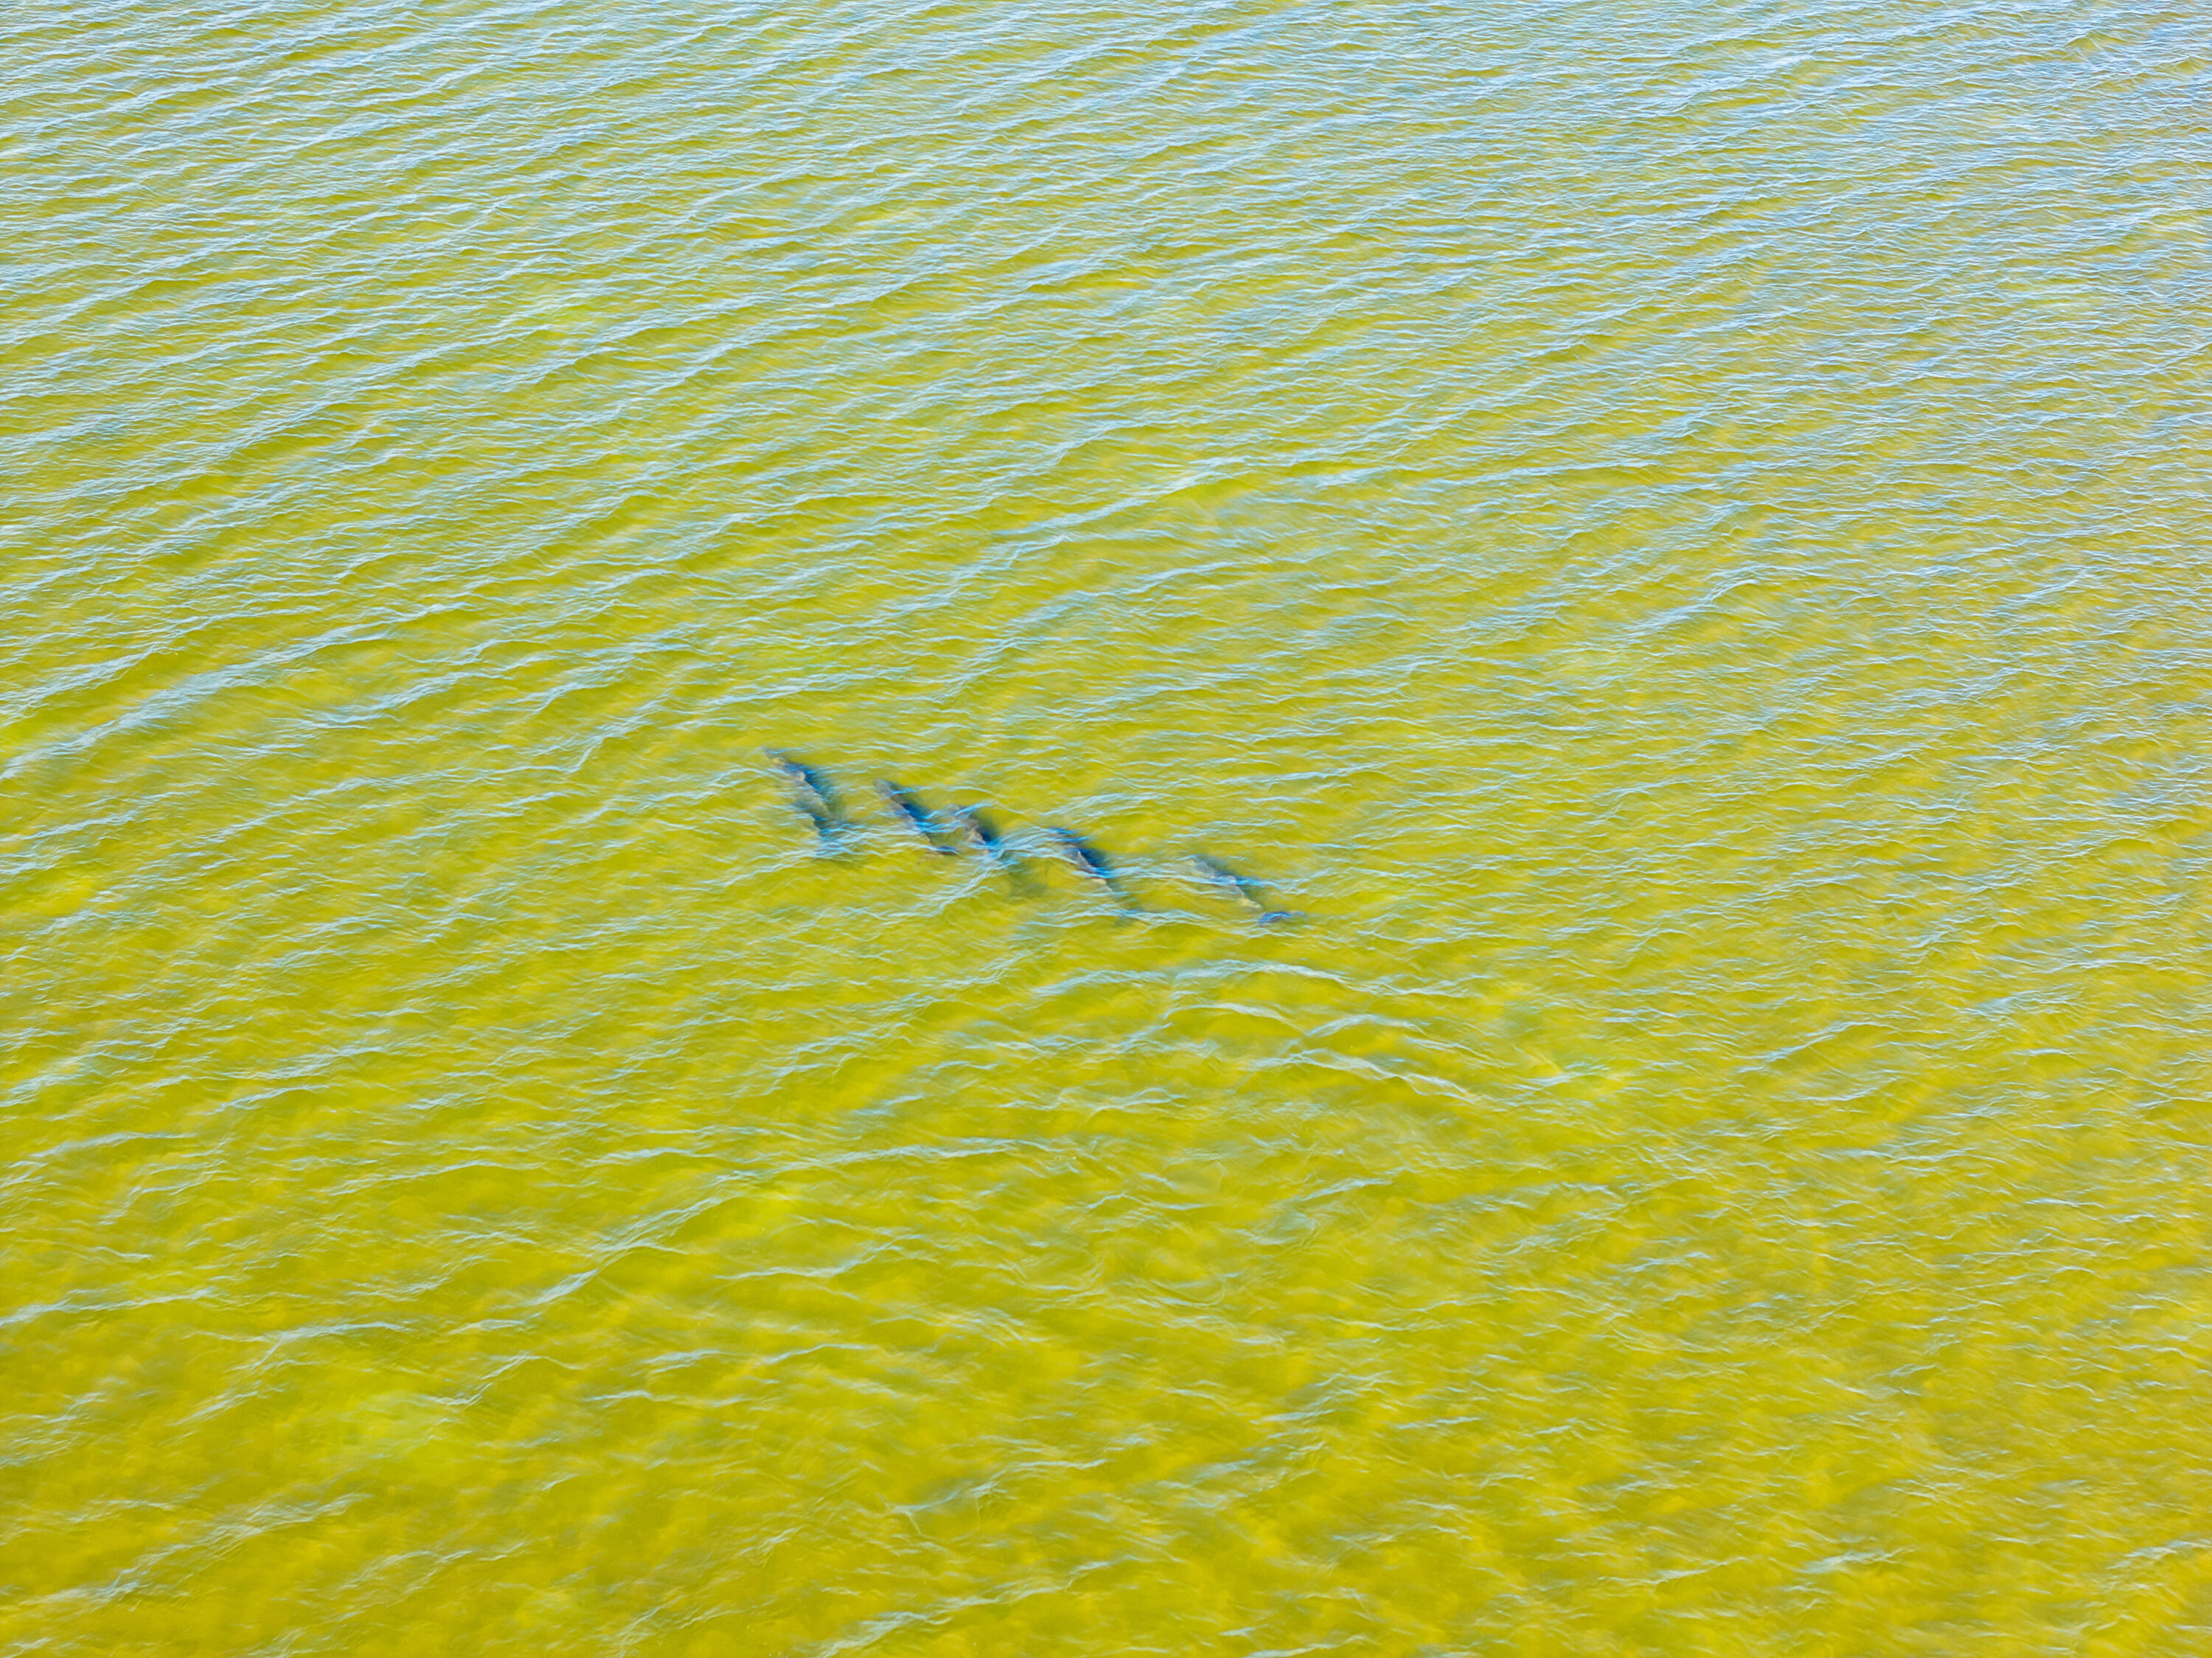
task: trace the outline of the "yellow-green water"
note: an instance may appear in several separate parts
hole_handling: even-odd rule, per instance
[[[2185,9],[2021,5],[1067,4],[177,6],[24,0],[0,16],[8,282],[0,308],[5,1051],[0,1051],[0,1649],[31,1655],[2185,1655],[2212,1652],[2212,1201],[2207,1201],[2205,278],[2212,27]],[[1035,896],[872,826],[855,857],[819,860],[763,763],[780,745],[830,770],[857,804],[876,777],[1090,834],[1127,869],[1135,919],[1052,863]],[[1261,930],[1188,878],[1193,852],[1247,867],[1310,919]]]

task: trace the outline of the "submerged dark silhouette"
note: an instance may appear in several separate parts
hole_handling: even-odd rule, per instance
[[[791,805],[813,825],[821,851],[827,856],[842,856],[847,850],[846,836],[852,825],[838,803],[826,777],[821,772],[783,751],[769,751],[771,761],[792,788]]]
[[[1078,869],[1101,882],[1125,907],[1133,910],[1139,907],[1124,887],[1116,871],[1102,851],[1066,828],[1055,826],[1047,830]]]
[[[845,826],[825,813],[811,799],[801,797],[793,800],[793,807],[808,819],[815,830],[820,851],[826,856],[843,856],[848,850],[845,835]]]
[[[958,835],[942,827],[936,814],[930,813],[910,791],[888,780],[878,780],[876,789],[897,817],[905,821],[927,844],[928,850],[950,856],[959,850]]]
[[[956,816],[981,851],[995,862],[1004,862],[1011,856],[1002,832],[980,807],[970,806],[958,808]]]
[[[1025,893],[1034,891],[1036,884],[1024,859],[1010,846],[994,820],[979,806],[960,807],[952,815],[985,858],[1006,872],[1017,890]]]
[[[914,791],[888,779],[877,779],[874,788],[896,818],[914,832],[933,854],[953,856],[971,844],[988,863],[1006,873],[1016,892],[1029,894],[1039,889],[1030,863],[1018,851],[990,814],[974,803],[933,812]],[[787,751],[772,749],[766,754],[789,789],[788,803],[811,823],[823,856],[844,857],[862,826],[842,808],[826,774]],[[1215,858],[1200,853],[1190,860],[1201,879],[1235,901],[1260,926],[1304,920],[1303,913],[1276,906],[1263,884]],[[1098,882],[1127,912],[1141,909],[1109,857],[1098,847],[1066,827],[1054,826],[1045,831],[1056,849],[1082,874]]]
[[[772,762],[793,785],[804,795],[811,796],[814,803],[827,815],[837,820],[842,816],[827,779],[823,773],[785,751],[773,750],[768,752]]]
[[[1231,896],[1252,916],[1256,923],[1264,925],[1303,920],[1303,913],[1271,906],[1267,900],[1265,888],[1256,881],[1237,872],[1218,860],[1205,855],[1196,855],[1191,861],[1209,883]]]

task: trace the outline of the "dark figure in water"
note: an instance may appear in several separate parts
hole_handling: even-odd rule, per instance
[[[948,856],[956,855],[959,847],[958,836],[940,827],[935,815],[926,809],[911,791],[887,780],[879,780],[875,787],[894,813],[918,833],[933,853]]]
[[[1301,913],[1270,906],[1264,888],[1259,882],[1237,872],[1212,857],[1200,854],[1192,860],[1204,879],[1231,897],[1261,925],[1303,920]]]
[[[1127,909],[1139,908],[1121,885],[1118,875],[1103,852],[1065,827],[1053,827],[1048,831],[1078,869],[1100,881]]]
[[[773,750],[769,753],[773,764],[792,786],[802,802],[836,823],[844,819],[826,778],[821,772],[784,751]]]
[[[838,805],[825,777],[817,771],[782,751],[770,751],[770,759],[792,788],[792,805],[813,825],[823,855],[842,856],[847,850],[845,837],[850,824]]]
[[[1007,873],[1015,889],[1024,893],[1035,891],[1036,884],[1024,861],[1008,845],[1000,827],[980,807],[971,806],[959,808],[953,816],[986,859]]]

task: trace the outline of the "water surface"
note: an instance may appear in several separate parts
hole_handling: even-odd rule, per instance
[[[2080,4],[21,4],[0,21],[5,516],[0,522],[0,868],[9,1015],[0,1059],[0,1643],[22,1654],[1033,1655],[2172,1655],[2212,1649],[2207,1152],[2205,277],[2212,28],[2191,11]],[[975,859],[927,856],[870,801],[873,778],[997,809],[1024,846],[1066,823],[1118,861],[1140,915],[1042,856],[1027,897]],[[870,822],[849,860],[821,859],[763,759],[775,745],[829,769]],[[1192,877],[1199,852],[1249,871],[1308,921],[1261,930]]]

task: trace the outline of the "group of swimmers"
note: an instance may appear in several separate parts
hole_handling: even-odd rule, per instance
[[[889,780],[878,779],[874,787],[896,821],[915,833],[930,853],[954,856],[970,848],[1007,874],[1018,890],[1032,890],[1034,883],[1020,856],[994,818],[981,807],[971,805],[931,812],[911,790]],[[861,825],[845,810],[823,772],[784,751],[769,751],[769,759],[789,789],[791,805],[811,824],[822,854],[831,856],[846,856]],[[1190,861],[1206,883],[1236,901],[1257,924],[1267,925],[1300,920],[1299,913],[1273,906],[1261,884],[1211,856],[1199,855]],[[1045,830],[1055,850],[1084,875],[1098,882],[1127,911],[1141,909],[1108,857],[1094,844],[1065,827],[1051,826]]]

